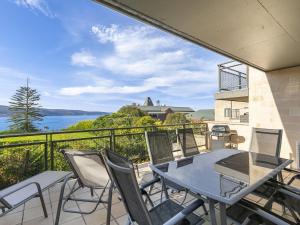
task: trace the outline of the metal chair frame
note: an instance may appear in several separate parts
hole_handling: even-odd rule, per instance
[[[109,173],[111,177],[116,185],[121,195],[124,200],[124,204],[129,216],[128,219],[128,224],[133,224],[135,221],[129,206],[127,205],[129,204],[126,200],[125,194],[123,192],[123,188],[118,179],[114,174],[114,170],[126,174],[128,174],[134,185],[134,190],[136,193],[135,205],[143,212],[141,212],[144,216],[144,224],[150,225],[154,225],[149,213],[150,211],[154,210],[158,207],[164,203],[154,206],[149,212],[144,202],[139,188],[137,183],[133,165],[129,160],[124,161],[130,166],[127,167],[123,167],[112,162],[110,160],[109,154],[111,154],[124,159],[124,158],[110,151],[106,151],[104,154],[104,159],[106,164],[109,169]],[[204,201],[197,199],[191,204],[165,222],[164,225],[173,225],[178,224],[182,221],[195,210],[203,205],[205,211]],[[199,216],[199,223],[202,219]],[[165,201],[171,201],[170,199]],[[162,180],[163,184],[165,182]]]
[[[95,212],[100,203],[108,204],[107,211],[107,215],[106,224],[108,225],[110,224],[111,210],[112,198],[112,194],[114,187],[113,182],[109,181],[103,186],[96,187],[94,186],[88,186],[84,184],[77,172],[73,164],[70,160],[66,154],[66,150],[60,150],[64,157],[68,163],[74,174],[70,176],[66,177],[61,187],[55,223],[55,225],[58,225],[61,211],[70,213],[89,214]],[[93,192],[95,189],[102,190],[98,198],[96,199],[90,199],[76,198],[72,196],[75,192],[85,187],[90,188],[91,192],[91,196],[93,196]],[[73,201],[77,203],[80,202],[84,202],[95,203],[95,206],[91,210],[87,211],[77,210],[73,210],[67,209],[66,205],[69,201]],[[72,153],[73,156],[95,156],[99,157],[105,169],[107,169],[103,160],[101,153],[95,152],[82,152],[78,153]],[[68,194],[64,196],[65,188],[68,183],[72,179],[76,179],[70,190]],[[108,186],[109,188],[108,200],[101,200]],[[77,183],[79,185],[76,187]]]

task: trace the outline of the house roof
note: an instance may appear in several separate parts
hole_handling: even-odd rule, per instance
[[[181,107],[165,106],[138,106],[138,108],[145,112],[150,113],[159,113],[157,114],[164,112],[168,109],[170,109],[174,112],[178,112],[185,113],[194,112],[194,110],[192,108],[188,107]]]
[[[218,0],[191,0],[187,1],[177,0],[166,0],[162,1],[154,0],[140,0],[136,1],[130,0],[96,0],[96,1],[116,10],[179,36],[183,38],[239,61],[265,71],[269,71],[277,69],[291,67],[300,65],[300,21],[299,17],[300,7],[300,0],[281,1],[263,0],[256,1]]]

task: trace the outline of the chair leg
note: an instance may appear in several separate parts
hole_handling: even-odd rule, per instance
[[[92,197],[94,196],[94,192],[93,188],[90,188],[90,192]]]
[[[59,223],[59,221],[62,205],[64,195],[65,187],[70,177],[69,176],[65,178],[63,184],[62,183],[59,199],[57,209],[56,217],[55,221],[55,225],[58,225]]]
[[[43,212],[46,219],[48,216],[44,200],[42,192],[40,186],[38,185],[37,187],[38,191],[38,195],[40,199],[43,210]]]
[[[205,215],[208,215],[208,210],[206,209],[205,202],[203,205],[203,208]]]
[[[114,186],[112,182],[109,189],[108,199],[107,212],[106,225],[110,225],[111,210],[112,204],[112,194],[113,188]]]

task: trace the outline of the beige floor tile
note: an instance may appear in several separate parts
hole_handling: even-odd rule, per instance
[[[106,219],[107,211],[103,209],[100,209],[98,210],[93,213],[89,215],[84,215],[85,220],[87,224],[88,225],[97,225],[102,224],[106,222]]]
[[[0,217],[0,225],[13,225],[20,224],[22,220],[22,210],[21,212],[11,213],[13,214],[8,214],[2,217]]]
[[[39,207],[29,208],[26,209],[26,206],[25,209],[24,213],[23,222],[24,222],[35,219],[36,218],[43,218],[44,216],[44,215],[43,211],[42,206],[37,206]],[[52,212],[50,204],[48,204],[50,203],[46,204],[46,209],[49,216],[52,215]]]
[[[127,214],[126,211],[126,210],[122,202],[115,204],[112,205],[112,216],[115,216],[113,217],[118,218]]]
[[[49,215],[46,219],[44,216],[40,216],[36,218],[26,221],[24,221],[22,225],[53,225],[53,218],[51,214],[50,217]]]
[[[81,218],[77,218],[73,220],[71,220],[61,224],[62,225],[85,225],[85,223],[83,219],[84,218],[79,217]]]

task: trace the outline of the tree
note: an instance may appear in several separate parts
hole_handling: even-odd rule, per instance
[[[145,113],[135,106],[132,106],[129,105],[121,107],[118,111],[118,113],[122,113],[127,115],[128,116],[140,117],[145,116]]]
[[[21,132],[32,132],[38,130],[34,123],[36,121],[42,121],[43,117],[40,113],[40,104],[39,106],[40,95],[36,89],[32,89],[29,85],[28,78],[27,80],[26,86],[21,86],[11,98],[9,109],[11,113],[10,120],[11,124],[9,129]]]
[[[188,121],[186,117],[183,113],[169,113],[166,118],[164,122],[164,124],[169,125],[178,124],[187,123]]]

